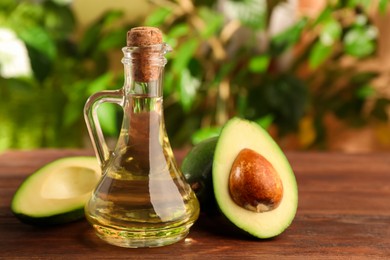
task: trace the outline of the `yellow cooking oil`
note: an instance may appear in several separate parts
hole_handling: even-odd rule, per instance
[[[111,244],[124,247],[153,247],[171,244],[184,238],[188,233],[189,229],[198,217],[199,213],[199,206],[198,201],[177,166],[175,162],[165,129],[162,114],[162,97],[150,97],[141,95],[132,97],[125,106],[125,112],[131,114],[124,120],[117,146],[103,169],[103,176],[86,206],[86,216],[100,238]]]

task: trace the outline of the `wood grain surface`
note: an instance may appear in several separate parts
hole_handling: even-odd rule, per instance
[[[352,155],[336,153],[286,153],[297,177],[299,189],[299,208],[295,219],[290,227],[278,237],[266,240],[261,240],[230,233],[208,218],[202,215],[192,228],[187,238],[173,245],[157,248],[126,249],[109,245],[97,238],[88,223],[84,220],[60,226],[45,228],[34,227],[20,223],[10,212],[10,201],[15,191],[25,177],[46,163],[57,158],[73,155],[93,154],[89,151],[67,150],[38,150],[36,151],[10,151],[0,155],[0,259],[117,259],[121,258],[132,259],[167,259],[180,257],[180,259],[335,259],[390,259],[390,153]],[[185,152],[176,152],[179,163]]]

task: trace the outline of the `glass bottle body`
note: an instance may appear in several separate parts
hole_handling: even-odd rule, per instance
[[[197,218],[199,213],[199,204],[193,192],[185,180],[176,163],[165,128],[163,116],[163,99],[161,93],[161,75],[156,82],[136,82],[129,73],[126,81],[122,103],[124,115],[121,131],[116,147],[109,157],[102,165],[103,176],[86,206],[86,217],[93,226],[98,236],[109,243],[124,247],[151,247],[167,245],[178,241],[186,236],[190,228]],[[125,63],[125,71],[132,71]]]

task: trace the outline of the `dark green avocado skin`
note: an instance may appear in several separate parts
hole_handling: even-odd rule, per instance
[[[53,226],[62,224],[76,221],[84,218],[85,216],[84,212],[84,208],[79,208],[69,212],[43,217],[38,217],[30,216],[23,214],[13,212],[13,213],[17,219],[18,218],[23,223],[35,226]]]
[[[182,164],[181,169],[187,181],[191,187],[194,191],[199,201],[201,209],[201,212],[211,215],[215,214],[219,214],[218,207],[215,198],[213,189],[212,174],[213,159],[216,145],[219,137],[214,137],[205,140],[199,143],[193,147],[184,159]]]

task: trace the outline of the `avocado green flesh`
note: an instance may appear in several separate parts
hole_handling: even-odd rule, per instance
[[[76,220],[84,216],[84,206],[90,195],[100,179],[100,168],[95,157],[83,157],[70,157],[56,160],[46,165],[28,177],[16,191],[11,204],[11,210],[20,220],[26,223],[48,225],[64,223]]]
[[[214,156],[212,176],[214,192],[217,203],[222,212],[234,225],[256,237],[261,238],[268,238],[276,236],[283,232],[290,224],[294,218],[296,213],[298,202],[298,191],[295,177],[290,165],[282,151],[266,131],[255,123],[237,118],[232,118],[223,128],[217,144]],[[234,161],[239,152],[244,148],[248,148],[253,150],[265,157],[273,166],[281,178],[284,190],[282,199],[278,207],[272,211],[260,213],[250,211],[239,206],[230,198],[228,182],[231,168]]]

